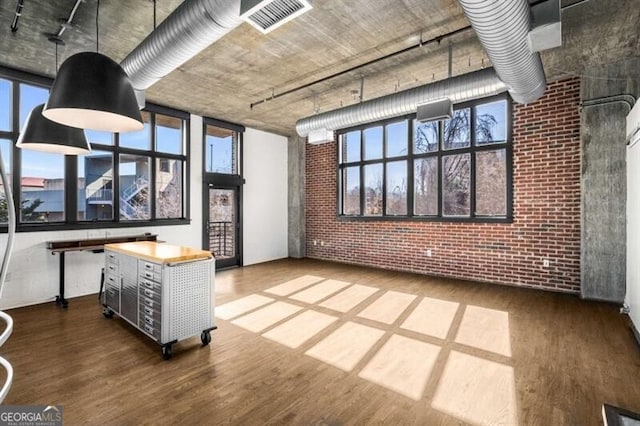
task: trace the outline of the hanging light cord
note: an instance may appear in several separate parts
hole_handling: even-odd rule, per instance
[[[99,53],[99,16],[100,0],[97,0],[96,15],[96,52]]]
[[[156,0],[153,0],[153,25],[154,31],[156,28],[156,22],[157,24],[156,16],[157,12],[156,9]]]

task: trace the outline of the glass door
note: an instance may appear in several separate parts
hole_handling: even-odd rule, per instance
[[[216,269],[240,265],[240,246],[239,232],[240,228],[239,215],[239,188],[222,188],[209,183],[208,190],[207,217],[205,223],[205,247],[213,253],[216,260]]]

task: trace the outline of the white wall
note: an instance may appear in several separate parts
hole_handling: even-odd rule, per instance
[[[288,178],[287,157],[287,138],[253,129],[246,129],[243,140],[243,176],[246,182],[243,188],[243,264],[248,265],[288,257],[288,216],[287,193]]]
[[[202,129],[202,117],[191,115],[190,159],[190,208],[191,224],[175,226],[150,226],[131,228],[38,232],[22,232],[17,234],[6,281],[0,301],[0,310],[55,300],[59,284],[59,255],[51,255],[46,248],[46,241],[140,234],[146,232],[158,234],[159,239],[171,244],[202,248]],[[247,128],[244,139],[245,147],[244,171],[247,184],[244,189],[244,236],[245,264],[287,257],[287,138]],[[100,271],[104,263],[104,255],[87,252],[71,252],[66,254],[66,278],[65,297],[70,298],[95,293],[99,291]],[[0,254],[6,243],[6,233],[0,236]]]

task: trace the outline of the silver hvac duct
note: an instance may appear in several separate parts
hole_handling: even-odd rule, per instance
[[[529,4],[527,0],[458,0],[500,78],[509,88],[509,92],[514,101],[525,104],[533,102],[544,94],[546,87],[546,80],[542,63],[538,53],[532,53],[529,48],[527,37],[531,25]]]
[[[240,18],[240,0],[190,0],[184,2],[168,17],[139,45],[122,61],[121,65],[130,78],[135,89],[140,90],[145,90],[213,43],[244,22]]]
[[[498,77],[493,68],[485,69],[432,83],[389,95],[356,104],[340,109],[319,114],[299,120],[296,124],[297,133],[302,137],[307,137],[310,131],[319,129],[334,130],[382,120],[411,113],[415,113],[418,105],[435,99],[448,98],[454,103],[458,103],[494,95],[507,91],[507,87]]]

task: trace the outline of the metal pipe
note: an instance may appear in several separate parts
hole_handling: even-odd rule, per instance
[[[21,17],[24,1],[25,0],[18,0],[17,3],[16,7],[16,11],[10,28],[12,33],[16,33],[18,30],[18,22],[20,17]]]
[[[461,6],[489,57],[497,74],[507,85],[512,98],[519,103],[529,103],[533,102],[542,96],[546,89],[546,80],[541,60],[539,54],[530,52],[527,40],[527,36],[531,26],[530,7],[527,0],[458,0]]]
[[[240,18],[240,0],[192,0],[184,2],[151,33],[122,61],[121,65],[130,78],[135,89],[140,90],[145,90],[194,56],[238,26],[243,22]]]
[[[60,38],[68,27],[73,23],[73,20],[78,9],[80,5],[85,0],[76,0],[76,1],[69,15],[69,16],[60,27],[59,31],[56,34],[57,37]]]
[[[447,97],[454,103],[458,103],[499,94],[506,91],[507,87],[499,78],[493,68],[489,68],[440,81],[355,104],[344,108],[319,114],[299,120],[296,124],[297,133],[302,137],[307,137],[310,131],[320,129],[335,130],[386,119],[416,112],[417,105],[436,99]]]

